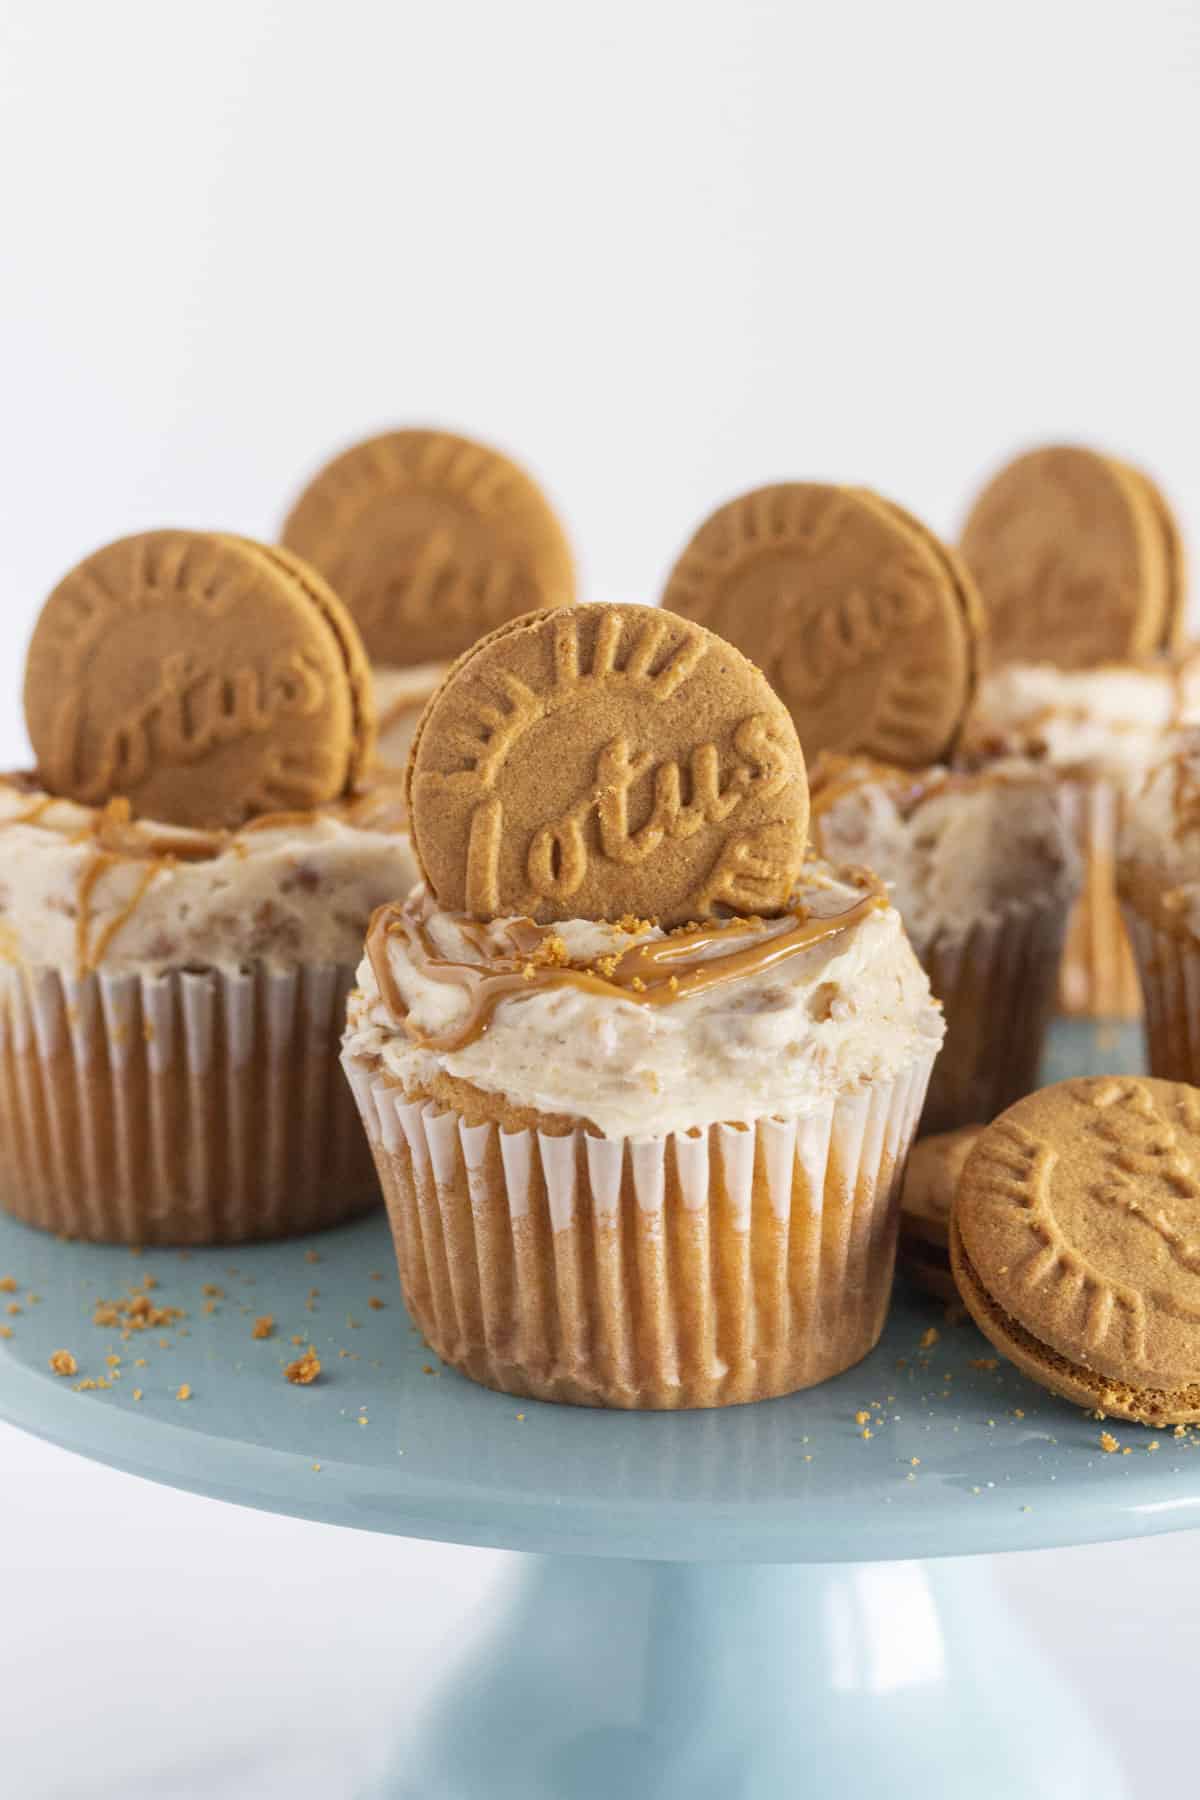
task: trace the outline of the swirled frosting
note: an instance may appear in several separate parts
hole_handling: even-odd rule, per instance
[[[1180,733],[1126,801],[1120,835],[1118,881],[1123,890],[1139,889],[1153,910],[1185,926],[1192,935],[1200,939],[1200,728]]]
[[[459,1078],[524,1109],[575,1116],[607,1137],[644,1137],[769,1116],[803,1116],[837,1093],[887,1077],[932,1056],[943,1035],[942,1019],[894,909],[873,877],[811,861],[790,911],[778,919],[734,918],[666,933],[649,921],[566,921],[547,928],[510,918],[483,925],[437,908],[422,888],[377,917],[352,1001],[347,1047],[356,1056],[374,1056],[408,1091],[429,1092],[439,1073]]]
[[[397,789],[382,786],[313,813],[265,815],[236,831],[200,831],[132,819],[124,800],[97,809],[49,796],[29,776],[0,776],[0,961],[84,972],[102,965],[110,971],[157,971],[181,964],[227,968],[254,961],[283,966],[299,961],[355,963],[372,910],[411,885],[416,873]]]
[[[918,954],[923,954],[936,937],[962,938],[974,927],[1030,900],[1068,907],[1079,888],[1079,857],[1060,815],[1053,772],[1018,758],[991,764],[976,772],[938,767],[914,772],[851,757],[821,757],[812,773],[812,830],[815,841],[830,858],[864,862],[886,881]]]
[[[966,747],[970,754],[997,753],[1031,755],[1067,775],[1105,774],[1122,781],[1139,776],[1161,753],[1165,735],[1179,725],[1200,719],[1200,657],[1193,651],[1173,659],[1084,670],[1065,670],[1046,664],[1016,664],[996,670],[983,681],[966,734]]]

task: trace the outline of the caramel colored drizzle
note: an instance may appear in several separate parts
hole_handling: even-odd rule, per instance
[[[435,1051],[455,1051],[478,1039],[489,1027],[499,1004],[506,996],[569,987],[588,994],[651,1006],[669,1005],[732,980],[765,972],[791,957],[858,925],[871,913],[889,905],[886,890],[874,876],[863,874],[864,896],[842,912],[820,918],[794,912],[791,926],[771,936],[761,933],[760,922],[739,918],[720,925],[686,928],[667,937],[634,946],[614,958],[611,969],[603,975],[590,968],[535,963],[530,960],[556,933],[522,918],[506,927],[512,955],[498,955],[483,943],[483,928],[456,916],[456,923],[490,961],[482,965],[445,958],[439,953],[428,928],[431,906],[428,896],[378,909],[371,923],[365,948],[385,1007],[418,1046]],[[458,987],[469,1000],[465,1019],[440,1033],[425,1033],[413,1025],[389,962],[388,940],[400,936],[423,977]],[[723,954],[707,955],[716,945],[724,949],[731,941],[742,945]]]
[[[90,903],[96,884],[107,868],[114,865],[122,859],[102,852],[95,862],[88,867],[81,878],[77,925],[77,956],[80,973],[98,966],[118,933],[131,918],[160,872],[172,867],[173,858],[168,857],[148,862],[134,891],[126,903],[106,924],[90,948],[87,942],[91,926]]]

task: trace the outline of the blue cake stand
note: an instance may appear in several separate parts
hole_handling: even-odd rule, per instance
[[[408,1323],[396,1288],[387,1229],[379,1217],[301,1243],[189,1254],[86,1248],[0,1221],[0,1272],[20,1285],[0,1299],[0,1415],[71,1450],[151,1479],[262,1509],[372,1530],[533,1553],[507,1615],[466,1656],[404,1746],[386,1793],[409,1800],[766,1800],[968,1794],[976,1800],[1113,1800],[1124,1791],[1097,1732],[991,1594],[980,1554],[1123,1538],[1200,1525],[1200,1462],[1192,1438],[1113,1425],[1118,1450],[1102,1449],[1100,1423],[1044,1394],[993,1355],[974,1329],[901,1287],[880,1347],[859,1367],[814,1391],[752,1406],[675,1415],[603,1413],[517,1401],[488,1392],[439,1367]],[[1046,1075],[1137,1066],[1141,1048],[1130,1032],[1060,1027]],[[122,1336],[131,1290],[187,1315]],[[316,1347],[323,1373],[310,1387],[288,1384],[282,1366],[302,1353],[297,1338]],[[48,1359],[65,1348],[78,1362],[75,1376],[53,1375]],[[271,1336],[252,1335],[261,1315],[275,1320]]]

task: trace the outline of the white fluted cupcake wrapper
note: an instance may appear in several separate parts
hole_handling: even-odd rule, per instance
[[[1167,931],[1144,917],[1133,905],[1126,904],[1124,912],[1135,956],[1145,1004],[1145,1028],[1148,1064],[1153,1076],[1200,1085],[1200,945],[1190,934]]]
[[[499,1129],[413,1100],[365,1060],[347,1055],[346,1068],[380,1167],[407,1304],[434,1351],[475,1379],[514,1394],[586,1404],[663,1408],[724,1404],[785,1393],[837,1374],[867,1353],[881,1330],[892,1282],[900,1178],[923,1101],[932,1057],[890,1080],[828,1102],[808,1118],[639,1140]]]
[[[160,975],[96,972],[81,977],[57,968],[0,967],[0,1205],[31,1224],[99,1241],[200,1244],[279,1236],[335,1223],[369,1205],[378,1193],[359,1124],[338,1067],[338,1049],[353,967],[328,964],[276,969],[173,971]]]
[[[1060,903],[1037,899],[1008,907],[990,919],[977,922],[966,935],[939,935],[918,950],[934,993],[943,1004],[947,1033],[942,1050],[933,1071],[920,1131],[937,1133],[971,1123],[987,1122],[1035,1086],[1047,1028],[1053,1014],[1067,915]]]

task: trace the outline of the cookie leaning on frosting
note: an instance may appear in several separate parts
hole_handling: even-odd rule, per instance
[[[320,576],[288,553],[220,534],[161,530],[107,545],[70,573],[47,602],[30,643],[24,699],[38,772],[0,778],[0,1070],[0,1204],[32,1224],[93,1239],[139,1243],[213,1243],[274,1236],[335,1222],[373,1203],[379,1195],[336,1061],[341,1018],[366,920],[414,874],[400,791],[367,783],[374,727],[365,656],[351,620]]]
[[[1000,471],[978,496],[963,530],[962,551],[980,586],[988,617],[989,666],[968,731],[968,746],[981,756],[1027,753],[1057,775],[1066,816],[1085,857],[1085,887],[1070,926],[1063,966],[1061,1005],[1068,1012],[1133,1017],[1141,1009],[1137,982],[1115,898],[1114,874],[1119,806],[1158,757],[1169,731],[1200,714],[1200,669],[1185,648],[1186,569],[1181,538],[1167,500],[1147,475],[1112,457],[1081,447],[1050,447],[1023,454]]]
[[[940,1020],[896,914],[872,877],[804,858],[808,799],[803,758],[787,712],[755,669],[713,633],[656,608],[596,605],[533,614],[495,632],[461,659],[423,716],[408,769],[414,841],[428,883],[375,918],[350,1008],[344,1058],[377,1159],[409,1309],[438,1354],[474,1378],[510,1393],[585,1404],[663,1408],[749,1401],[822,1381],[863,1356],[878,1338],[891,1286],[900,1174],[941,1034]]]
[[[1058,819],[1053,780],[1027,762],[981,773],[963,765],[956,749],[973,696],[981,652],[982,609],[970,576],[956,555],[908,512],[863,490],[792,483],[750,494],[719,509],[695,534],[669,579],[663,603],[703,622],[723,622],[777,686],[807,747],[821,751],[813,775],[813,837],[825,856],[864,863],[885,879],[946,1014],[947,1044],[932,1077],[922,1128],[936,1132],[989,1117],[1034,1083],[1057,976],[1065,910],[1078,882],[1076,860]]]
[[[446,674],[450,661],[502,622],[532,609],[571,602],[575,588],[570,549],[549,502],[526,472],[494,449],[449,432],[405,428],[381,434],[342,451],[313,478],[295,503],[283,527],[283,542],[313,563],[329,579],[357,622],[371,660],[378,720],[378,760],[386,769],[402,772],[420,711]]]

